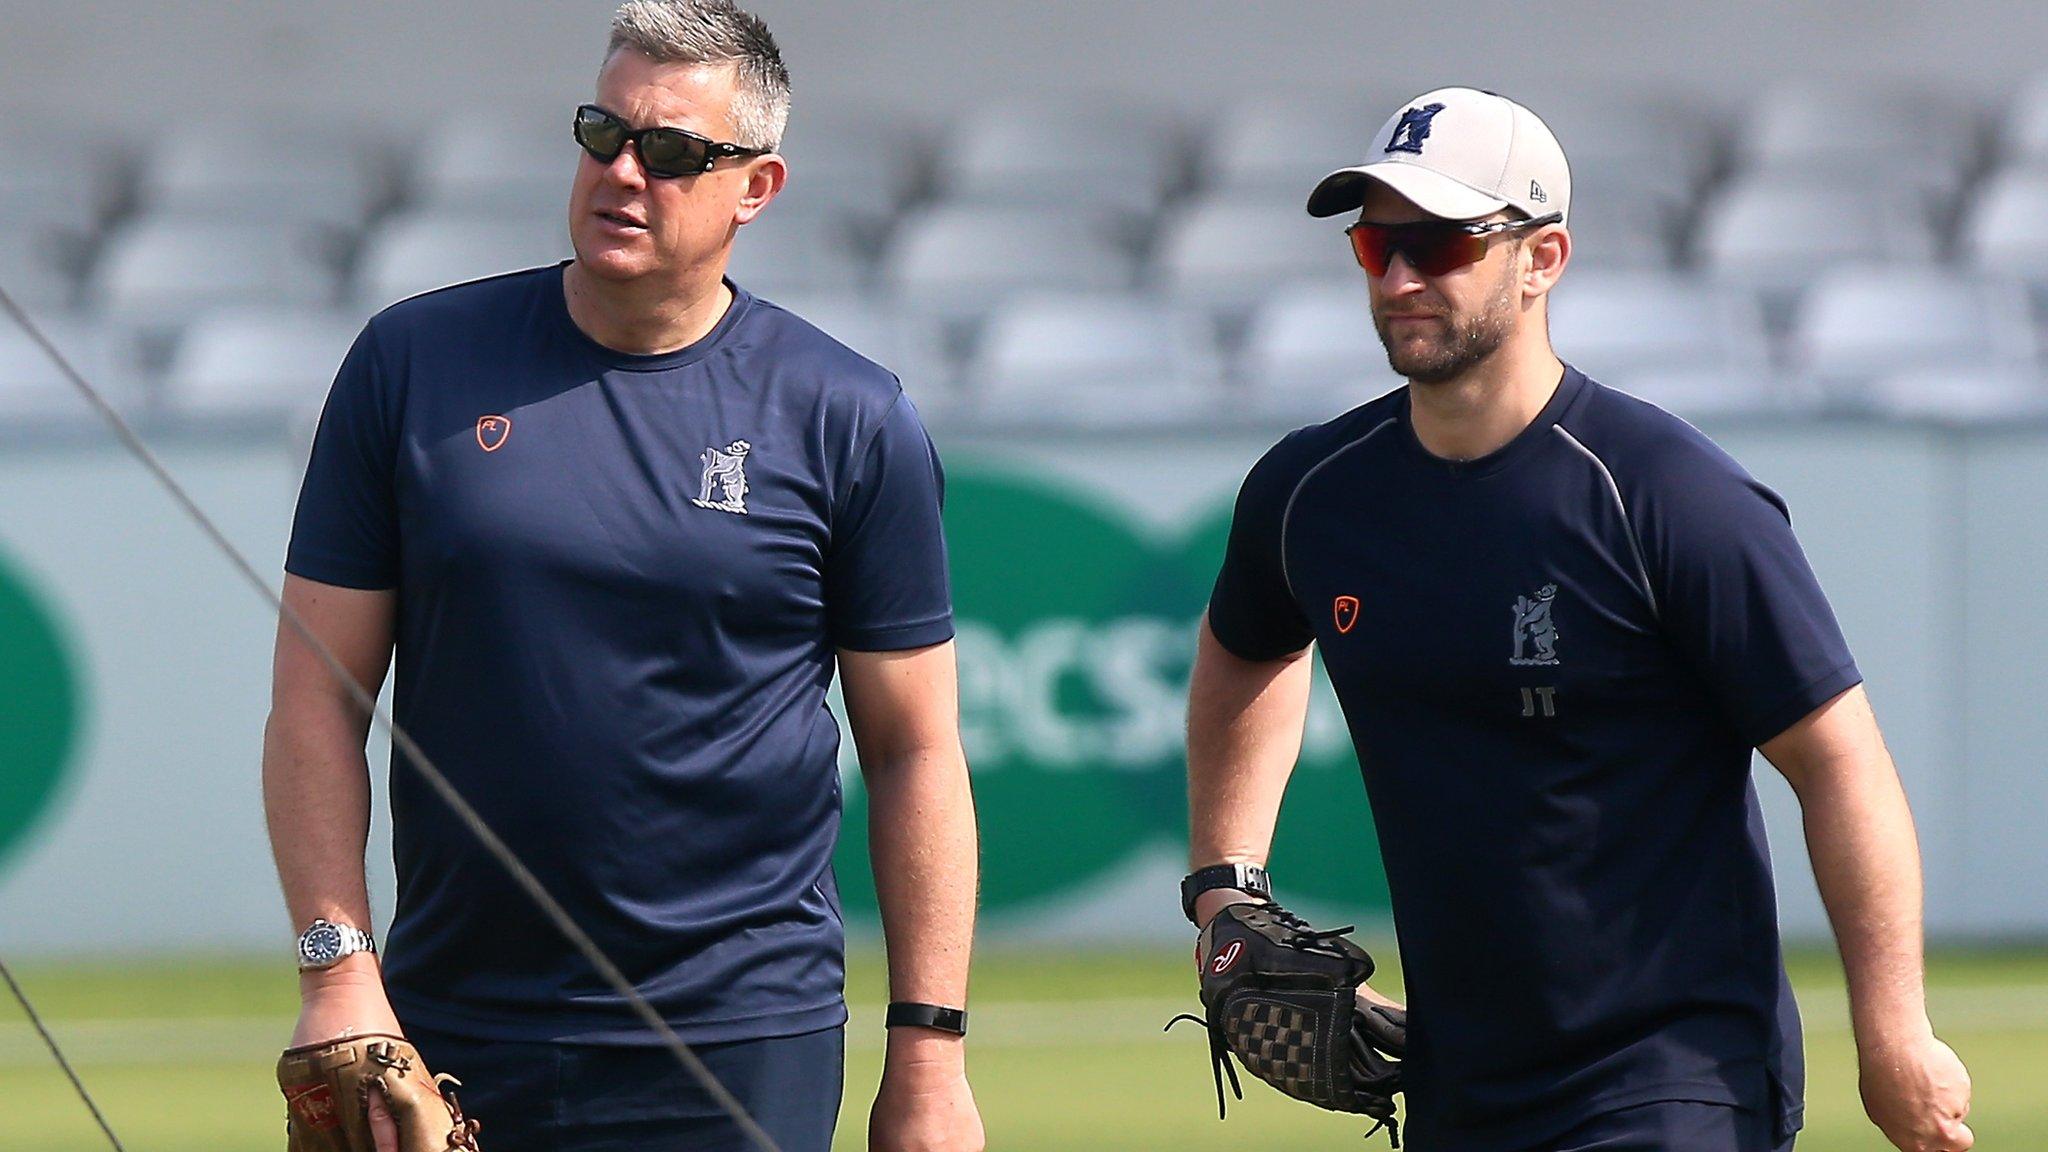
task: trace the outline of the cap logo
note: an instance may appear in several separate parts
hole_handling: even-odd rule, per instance
[[[1530,184],[1529,198],[1533,203],[1548,204],[1548,196],[1538,181],[1532,180]]]
[[[1385,153],[1406,152],[1419,155],[1423,152],[1423,144],[1430,137],[1432,120],[1447,106],[1441,102],[1423,106],[1411,107],[1404,112],[1396,126],[1385,149]]]

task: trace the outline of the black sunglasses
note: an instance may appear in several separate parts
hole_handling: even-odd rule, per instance
[[[710,170],[718,158],[766,155],[770,150],[744,147],[733,143],[717,142],[684,129],[658,126],[635,130],[618,117],[596,105],[586,104],[577,108],[572,131],[577,142],[592,158],[609,166],[630,142],[634,147],[644,171],[651,177],[670,178],[698,175]]]
[[[1403,254],[1418,273],[1436,277],[1483,259],[1491,235],[1560,222],[1561,214],[1554,213],[1535,218],[1481,223],[1431,221],[1397,224],[1359,222],[1346,230],[1359,264],[1374,277],[1384,276],[1395,252]]]

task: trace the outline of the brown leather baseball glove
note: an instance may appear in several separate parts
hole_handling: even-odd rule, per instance
[[[429,1075],[416,1049],[399,1036],[367,1034],[286,1049],[278,1062],[277,1077],[288,1106],[288,1152],[376,1152],[369,1119],[370,1093],[380,1094],[398,1129],[398,1152],[479,1152],[476,1135],[480,1124],[464,1117],[452,1089],[460,1084],[453,1077]]]

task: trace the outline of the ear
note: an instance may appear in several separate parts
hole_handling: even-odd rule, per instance
[[[1550,224],[1538,229],[1523,245],[1522,290],[1525,297],[1536,298],[1546,296],[1557,283],[1569,261],[1571,253],[1571,237],[1563,224]]]
[[[747,184],[736,210],[735,223],[743,225],[749,223],[778,195],[787,182],[788,170],[786,161],[778,154],[768,154],[754,160],[749,167]]]

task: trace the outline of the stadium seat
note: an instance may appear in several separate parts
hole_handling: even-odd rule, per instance
[[[1972,268],[2020,276],[2039,286],[2048,286],[2048,168],[2002,171],[1977,188],[1963,212],[1957,241],[1962,259]]]
[[[1032,291],[1115,291],[1129,287],[1134,278],[1136,258],[1115,239],[1113,222],[1068,209],[1048,208],[941,205],[905,217],[884,259],[884,280],[907,304],[947,318],[972,318],[1009,296]]]
[[[1714,277],[1763,289],[1773,307],[1783,306],[1792,294],[1835,265],[1867,260],[1909,265],[1934,259],[1936,245],[1933,231],[1917,198],[1911,194],[1885,195],[1857,185],[1842,185],[1817,177],[1779,177],[1743,178],[1708,196],[1697,234],[1699,263]]]
[[[1366,287],[1363,283],[1346,286],[1302,285],[1280,290],[1253,312],[1239,358],[1239,373],[1253,409],[1262,414],[1297,422],[1330,418],[1404,383],[1391,370],[1373,324]]]
[[[1673,265],[1675,209],[1656,195],[1639,193],[1632,195],[1597,189],[1582,195],[1575,181],[1569,227],[1573,243],[1571,260],[1574,268],[1609,270],[1660,270]]]
[[[1938,94],[1899,87],[1857,87],[1797,83],[1764,92],[1740,122],[1734,138],[1739,168],[1761,172],[1814,171],[1852,176],[1866,188],[1896,188],[1905,185],[1951,195],[1977,161],[1982,148],[1982,128],[1970,106]]]
[[[338,275],[326,262],[315,237],[301,228],[240,220],[204,220],[144,217],[122,227],[108,239],[91,278],[90,299],[109,314],[131,323],[151,326],[176,325],[212,308],[250,304],[318,307],[334,302]]]
[[[1383,98],[1354,91],[1329,90],[1316,93],[1271,94],[1234,102],[1212,119],[1200,123],[1194,137],[1197,155],[1194,187],[1220,199],[1259,199],[1300,212],[1316,182],[1331,171],[1361,161],[1375,131],[1406,92]]]
[[[1063,209],[1108,209],[1139,216],[1150,214],[1180,180],[1180,159],[1174,126],[1168,120],[1113,101],[1099,104],[1039,103],[998,104],[966,113],[955,124],[937,154],[936,185],[941,197],[959,203],[1042,206]]]
[[[1581,217],[1583,207],[1652,201],[1666,214],[1687,207],[1718,165],[1717,146],[1711,123],[1692,109],[1653,97],[1607,91],[1578,93],[1529,97],[1529,106],[1550,127],[1567,153],[1572,177],[1574,221]]]
[[[806,105],[791,118],[781,150],[789,166],[789,181],[770,212],[786,208],[841,215],[866,228],[885,224],[900,203],[921,188],[925,175],[915,140],[881,110],[849,111],[813,109]]]
[[[1923,369],[1879,377],[1864,392],[1870,407],[1879,413],[1901,418],[1959,425],[1992,424],[2014,420],[2039,420],[2048,416],[2048,380],[2034,367],[1981,370]]]
[[[86,132],[67,132],[60,136],[21,129],[0,128],[0,152],[11,159],[0,167],[0,220],[11,226],[53,229],[81,236],[90,233],[120,197],[121,149],[113,142]]]
[[[373,310],[438,287],[560,261],[572,255],[565,220],[531,221],[479,219],[463,214],[416,213],[391,219],[372,233],[360,255],[355,281],[354,303]]]
[[[1756,372],[1769,362],[1762,317],[1752,296],[1700,278],[1665,272],[1601,272],[1591,269],[1568,271],[1551,296],[1551,341],[1562,357],[1600,380],[1649,370],[1690,368]]]
[[[1248,307],[1283,283],[1314,280],[1350,283],[1364,277],[1341,230],[1346,222],[1310,218],[1294,198],[1264,197],[1198,199],[1172,214],[1164,226],[1154,256],[1153,282],[1160,290],[1187,304],[1233,308]]]
[[[852,225],[839,214],[776,202],[738,232],[729,269],[732,279],[758,294],[773,298],[786,294],[812,294],[850,291],[864,284],[869,269],[856,249]]]
[[[213,120],[179,127],[158,140],[144,159],[137,196],[142,209],[153,215],[228,219],[258,217],[275,224],[316,224],[354,231],[386,196],[385,178],[360,131],[341,124],[286,125],[278,122]]]
[[[2001,121],[1999,135],[1999,147],[2005,161],[2015,166],[2035,166],[2048,165],[2048,72],[2044,72],[2020,89],[2009,104]]]
[[[1960,371],[2031,364],[2037,351],[2024,293],[2014,282],[1996,278],[1976,278],[1944,269],[1903,269],[1889,264],[1839,268],[1815,284],[1796,317],[1791,349],[1793,365],[1836,395],[1893,372],[1925,367]]]
[[[36,429],[95,429],[102,424],[99,416],[37,343],[12,322],[0,323],[0,427]],[[128,417],[140,415],[146,398],[129,333],[121,326],[100,321],[35,314],[37,324],[74,368],[118,410]]]
[[[454,117],[419,147],[412,159],[412,208],[446,213],[565,221],[573,176],[582,153],[570,134],[573,107],[535,109],[516,115]]]
[[[1201,317],[1146,298],[1124,295],[1062,294],[1024,297],[992,314],[968,374],[979,414],[998,421],[1052,422],[1081,427],[1171,426],[1213,421],[1217,417],[1219,369],[1211,332]]]
[[[67,307],[73,303],[76,293],[75,278],[62,260],[59,235],[33,226],[22,227],[0,222],[0,285],[23,307],[31,309],[53,309]]]
[[[254,309],[214,313],[194,323],[179,340],[163,382],[163,402],[168,413],[189,417],[227,419],[247,418],[286,419],[317,407],[361,327],[361,320],[349,312]]]
[[[1594,374],[1601,384],[1645,400],[1688,421],[1703,422],[1761,416],[1778,416],[1818,410],[1817,396],[1795,382],[1787,381],[1766,367],[1712,366],[1645,367],[1609,375]]]

